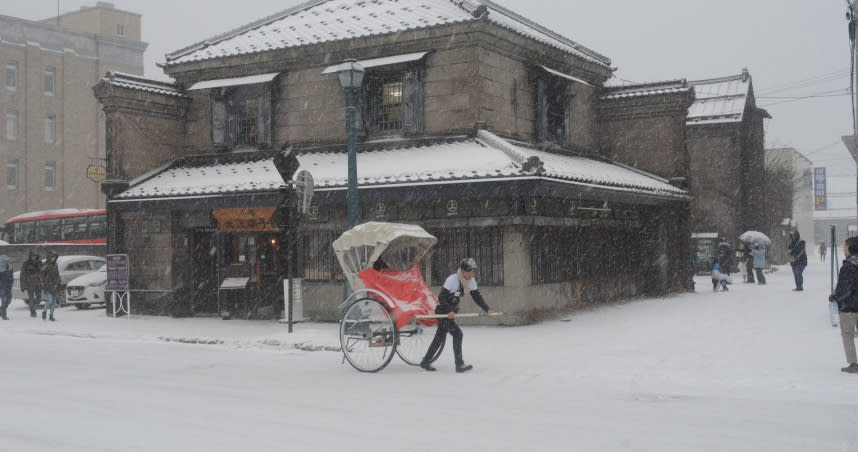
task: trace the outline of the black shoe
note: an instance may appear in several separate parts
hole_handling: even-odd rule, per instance
[[[51,315],[49,318],[50,321],[55,321],[54,317]]]
[[[46,319],[46,315],[47,315],[46,311],[43,311],[41,316],[43,320]]]
[[[473,366],[468,364],[467,365],[463,364],[464,365],[457,365],[456,368],[456,372],[459,373],[463,373],[473,369]]]
[[[858,363],[852,363],[848,366],[840,369],[842,372],[851,373],[858,373]]]
[[[794,291],[803,291],[803,288],[799,287],[794,289],[792,290]]]
[[[426,362],[422,362],[420,365],[420,367],[427,371],[436,371],[437,369],[430,364],[432,363]]]
[[[1,317],[0,315],[0,318],[2,318],[2,320],[9,320],[7,316],[4,313]]]
[[[32,316],[30,317],[37,317],[37,315],[35,311],[31,311],[30,315]]]

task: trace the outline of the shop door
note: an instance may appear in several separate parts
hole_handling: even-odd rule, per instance
[[[212,313],[217,312],[218,306],[217,247],[217,239],[215,231],[195,231],[193,235],[191,255],[194,290],[193,297],[193,304],[194,312],[203,312]]]

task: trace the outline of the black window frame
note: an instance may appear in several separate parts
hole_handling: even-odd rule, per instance
[[[359,137],[366,138],[403,135],[408,136],[418,135],[422,133],[425,125],[424,114],[424,63],[422,59],[417,61],[377,67],[367,68],[358,96],[358,116],[356,126]],[[391,83],[401,83],[400,122],[399,127],[390,127],[383,124],[384,113],[383,108],[384,86]]]
[[[536,121],[536,136],[539,142],[550,142],[562,146],[566,145],[570,142],[571,132],[571,116],[572,94],[571,81],[564,78],[550,74],[540,68],[536,71],[534,91],[535,95]]]
[[[275,79],[269,82],[213,88],[210,93],[211,107],[211,136],[214,147],[221,151],[250,148],[263,149],[268,149],[273,141],[273,100],[275,96]],[[254,107],[255,114],[248,114],[248,107],[251,103]],[[253,118],[252,123],[247,122],[249,117]]]
[[[438,239],[432,255],[430,272],[432,285],[441,285],[450,274],[455,273],[462,259],[470,257],[477,261],[478,268],[476,277],[479,286],[504,286],[504,258],[503,254],[504,230],[500,227],[481,227],[479,228],[456,228],[432,229],[428,231]]]

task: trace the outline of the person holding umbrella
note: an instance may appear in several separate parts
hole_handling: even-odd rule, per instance
[[[753,257],[753,271],[755,274],[759,285],[766,285],[766,279],[763,273],[763,270],[765,266],[766,256],[766,248],[760,243],[756,243],[752,245],[751,254]]]

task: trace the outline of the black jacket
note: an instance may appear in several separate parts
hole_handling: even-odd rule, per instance
[[[42,270],[41,279],[43,288],[47,293],[58,294],[61,289],[61,280],[58,269],[57,262],[52,262],[49,258]]]
[[[834,294],[830,297],[830,301],[836,301],[841,312],[858,312],[858,255],[853,255],[845,259],[839,273],[837,285]]]
[[[461,297],[464,290],[460,283],[456,292],[452,292],[443,287],[438,297],[439,301],[435,311],[438,314],[445,314],[451,312],[458,312],[459,310]],[[484,311],[488,312],[490,308],[489,307],[481,295],[478,289],[469,292],[472,298]]]
[[[807,261],[806,246],[805,241],[800,239],[800,237],[797,232],[794,239],[790,242],[788,246],[791,259],[791,265],[794,266],[800,265],[807,266]]]
[[[12,266],[0,263],[0,289],[11,289],[14,281],[13,276],[13,270]]]

